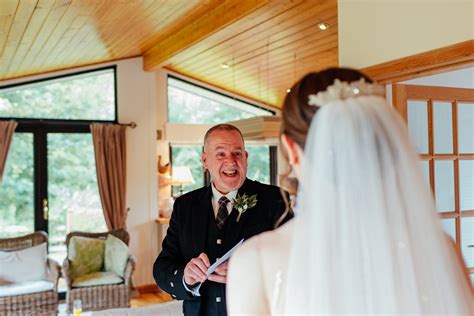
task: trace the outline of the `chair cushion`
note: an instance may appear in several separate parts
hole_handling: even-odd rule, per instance
[[[46,281],[30,281],[26,282],[14,283],[11,284],[0,286],[0,297],[11,296],[21,295],[42,292],[49,291],[54,289],[54,283]]]
[[[0,251],[0,285],[23,282],[45,280],[47,279],[47,243],[42,243],[42,244],[21,250],[8,252]]]
[[[129,255],[128,246],[123,241],[116,237],[111,234],[109,234],[106,240],[105,245],[105,257],[104,261],[105,267],[105,271],[112,272],[123,278]]]
[[[79,276],[73,280],[72,287],[85,287],[102,285],[117,284],[123,283],[123,279],[114,273],[112,272],[96,272],[88,274]]]
[[[105,241],[101,239],[78,236],[74,236],[69,240],[68,251],[68,258],[70,262],[71,272],[73,278],[91,273],[100,271],[103,265],[104,259],[104,255]]]

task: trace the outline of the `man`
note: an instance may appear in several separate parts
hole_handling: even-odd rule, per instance
[[[175,299],[184,300],[183,310],[186,315],[226,315],[225,287],[227,270],[227,262],[220,265],[212,275],[206,276],[207,268],[241,240],[274,228],[275,223],[284,215],[284,222],[291,218],[290,214],[283,215],[286,208],[278,187],[263,184],[246,178],[248,154],[245,150],[243,136],[237,128],[228,124],[222,124],[212,127],[206,134],[204,140],[204,151],[202,155],[203,167],[209,171],[211,178],[211,185],[188,193],[176,199],[167,235],[163,242],[163,248],[154,265],[153,271],[155,280],[162,289],[172,295]],[[237,207],[240,211],[233,207],[234,198],[239,201]],[[249,271],[249,276],[255,276],[256,271]],[[244,193],[249,200],[241,199]]]

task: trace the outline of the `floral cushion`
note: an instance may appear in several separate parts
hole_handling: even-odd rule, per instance
[[[105,245],[105,271],[112,272],[119,276],[123,277],[124,273],[127,263],[129,255],[128,250],[128,246],[120,239],[116,237],[111,234],[109,234],[106,240]]]
[[[80,277],[75,278],[72,284],[73,287],[85,287],[102,285],[115,284],[119,284],[123,282],[123,279],[114,273],[112,272],[96,272],[88,274],[79,276]]]
[[[103,266],[104,258],[105,241],[101,239],[78,236],[74,236],[69,240],[68,253],[68,258],[70,262],[71,272],[73,278],[95,272],[99,272]]]

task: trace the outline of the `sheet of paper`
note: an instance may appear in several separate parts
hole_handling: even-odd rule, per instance
[[[212,274],[216,269],[216,268],[230,258],[233,253],[239,248],[242,243],[243,243],[244,239],[243,239],[238,243],[225,254],[220,258],[213,264],[208,268],[207,273],[208,276]]]
[[[207,276],[211,275],[219,265],[223,263],[230,258],[233,253],[239,248],[242,243],[243,243],[244,239],[243,239],[238,243],[225,254],[220,258],[213,264],[208,268],[207,272]],[[201,283],[193,289],[193,292],[195,292],[199,293],[200,288],[202,285],[202,283]]]

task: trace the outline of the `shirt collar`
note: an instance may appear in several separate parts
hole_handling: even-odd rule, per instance
[[[222,196],[225,196],[221,193],[215,188],[213,182],[211,185],[213,197],[214,201],[219,201]],[[229,192],[225,195],[232,203],[233,200],[237,195],[238,190],[234,190]]]

